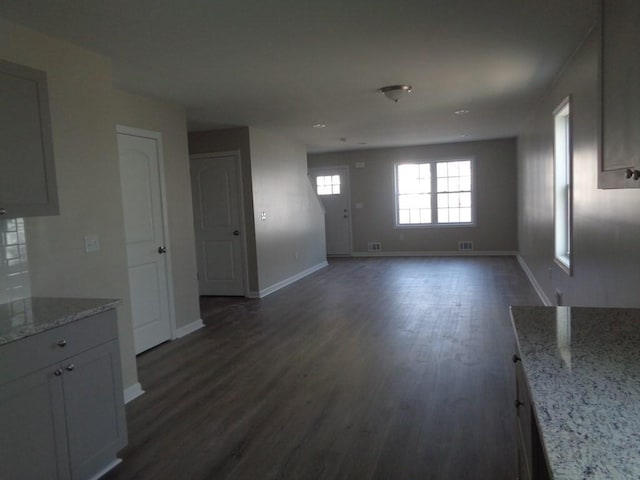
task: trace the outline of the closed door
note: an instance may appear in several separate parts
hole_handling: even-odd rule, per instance
[[[159,171],[159,139],[128,134],[118,133],[118,140],[128,266],[135,350],[136,354],[140,353],[170,339],[171,331],[169,308],[168,285],[161,189]]]
[[[197,257],[199,286],[200,295],[240,296],[244,295],[244,276],[241,221],[241,205],[239,185],[240,175],[239,156],[235,154],[209,154],[191,156],[191,171]]]
[[[328,255],[349,255],[351,251],[350,216],[350,208],[348,167],[335,167],[331,168],[313,169],[310,171],[316,191],[324,206],[326,212],[325,217],[326,249]]]

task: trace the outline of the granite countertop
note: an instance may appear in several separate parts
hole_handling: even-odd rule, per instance
[[[56,298],[33,297],[0,304],[0,346],[4,344],[19,340],[25,337],[39,333],[116,307],[121,301],[114,299],[76,298]]]
[[[552,476],[555,480],[568,479],[640,479],[640,309],[567,307],[511,307],[511,313],[519,345],[522,362],[531,393],[533,407]]]

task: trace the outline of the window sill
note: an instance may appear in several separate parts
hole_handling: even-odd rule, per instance
[[[554,261],[559,268],[565,273],[569,276],[572,276],[571,262],[570,257],[565,255],[566,256],[555,256]]]
[[[396,229],[422,229],[445,228],[455,228],[476,227],[476,223],[440,223],[438,224],[397,224],[393,227]]]

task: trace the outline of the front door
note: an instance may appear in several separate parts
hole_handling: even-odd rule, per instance
[[[244,275],[241,220],[241,204],[239,184],[240,178],[240,166],[239,155],[235,153],[215,154],[191,155],[191,172],[199,287],[200,295],[244,296]]]
[[[350,213],[349,174],[348,167],[324,167],[309,170],[317,193],[325,208],[325,219],[326,247],[328,255],[351,255]]]
[[[166,256],[159,164],[160,147],[159,138],[151,138],[139,134],[121,133],[124,131],[136,133],[133,129],[119,128],[118,141],[126,242],[135,351],[138,354],[171,338],[171,333]]]

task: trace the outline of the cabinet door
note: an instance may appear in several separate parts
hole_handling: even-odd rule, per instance
[[[603,1],[602,58],[602,143],[601,162],[598,183],[599,188],[640,188],[640,47],[640,0]]]
[[[9,218],[58,214],[58,206],[46,77],[45,72],[0,60],[0,140],[0,214]]]
[[[516,363],[516,395],[517,427],[518,454],[519,472],[519,477],[521,480],[530,479],[532,475],[532,467],[531,463],[532,459],[531,405],[529,398],[528,389],[521,360]]]
[[[0,478],[7,479],[35,480],[48,479],[69,479],[69,469],[61,377],[54,374],[58,367],[53,366],[32,373],[0,386]]]
[[[67,430],[72,479],[84,479],[90,477],[114,461],[118,451],[126,445],[126,430],[118,341],[112,341],[73,357],[62,363],[63,371],[64,404],[67,417]]]

